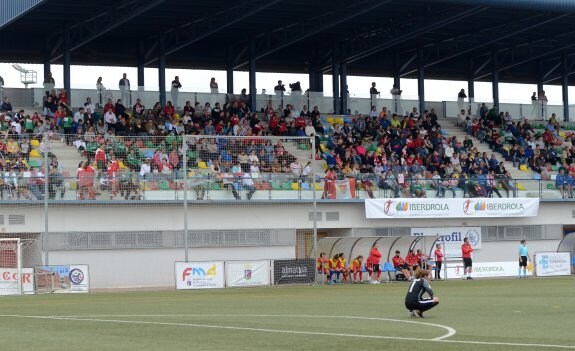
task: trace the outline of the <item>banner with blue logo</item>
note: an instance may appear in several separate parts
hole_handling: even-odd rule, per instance
[[[54,289],[60,292],[79,293],[84,293],[89,292],[89,274],[88,265],[52,265],[48,266],[38,266],[34,268],[35,273],[54,273]],[[36,279],[36,284],[38,288],[49,288],[51,283],[50,278],[38,275]]]
[[[455,198],[451,199],[431,198],[391,198],[387,199],[365,199],[366,218],[371,219],[394,218],[466,218],[489,217],[522,217],[537,216],[539,205],[539,198]]]
[[[535,272],[536,276],[548,276],[571,275],[571,256],[569,252],[536,252],[534,256],[535,266]]]

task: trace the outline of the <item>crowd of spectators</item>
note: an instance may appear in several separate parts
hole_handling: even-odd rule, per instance
[[[328,198],[335,180],[351,178],[373,198],[376,187],[385,190],[385,197],[426,197],[431,190],[437,197],[456,196],[456,189],[469,197],[501,196],[501,189],[508,196],[516,196],[517,187],[503,162],[498,161],[497,153],[515,167],[532,169],[537,174],[545,173],[548,163],[562,165],[557,179],[565,183],[560,186],[561,194],[570,195],[575,168],[570,166],[575,150],[570,137],[560,137],[561,127],[555,115],[551,116],[543,132],[538,134],[527,119],[514,120],[508,113],[499,112],[496,106],[481,105],[476,115],[462,109],[457,122],[468,133],[463,140],[448,135],[442,128],[435,110],[419,112],[416,107],[403,116],[391,113],[384,106],[380,112],[374,109],[368,114],[327,123],[317,107],[287,105],[274,108],[271,103],[260,113],[253,112],[245,98],[223,103],[206,104],[186,102],[183,108],[177,110],[169,100],[164,107],[157,103],[151,108],[144,106],[138,98],[132,106],[126,106],[121,99],[108,99],[102,109],[97,109],[89,97],[78,110],[71,110],[65,90],[46,92],[41,114],[25,115],[23,111],[13,113],[8,96],[2,102],[2,127],[9,142],[3,144],[10,160],[18,161],[6,146],[15,142],[20,150],[16,154],[25,159],[31,138],[41,141],[44,134],[61,137],[62,142],[77,148],[95,170],[95,177],[115,195],[131,196],[127,189],[134,193],[138,178],[151,177],[177,179],[183,170],[203,165],[201,175],[217,177],[224,188],[230,187],[221,174],[231,174],[235,198],[239,198],[238,185],[256,189],[262,174],[282,174],[309,186],[310,163],[302,166],[280,141],[273,142],[257,137],[268,136],[291,137],[314,137],[316,147],[312,152],[317,160],[325,160],[324,197]],[[493,153],[480,153],[474,143],[487,143]],[[123,177],[133,179],[127,187],[113,186]],[[186,154],[187,163],[185,168],[182,136],[187,136]],[[211,136],[239,136],[247,138],[236,140],[217,138]],[[280,91],[283,86],[280,80],[276,90]],[[203,198],[201,186],[197,198]]]

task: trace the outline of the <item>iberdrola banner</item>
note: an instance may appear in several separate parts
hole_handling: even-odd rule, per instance
[[[387,199],[365,199],[366,218],[457,218],[480,217],[524,217],[537,216],[539,205],[539,198],[473,198],[469,199],[463,198],[446,199],[424,198],[391,198]]]

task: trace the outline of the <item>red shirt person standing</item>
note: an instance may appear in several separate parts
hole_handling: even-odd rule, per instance
[[[464,265],[464,274],[463,279],[465,280],[474,279],[471,277],[472,267],[472,258],[473,248],[469,242],[469,238],[465,238],[461,248],[462,252],[462,256]]]
[[[440,244],[437,244],[434,252],[435,260],[435,279],[440,280],[441,278],[441,271],[444,258],[444,255]]]
[[[371,271],[372,284],[379,284],[380,268],[380,263],[382,255],[378,248],[378,245],[376,241],[372,247],[367,261],[371,263],[372,270]]]

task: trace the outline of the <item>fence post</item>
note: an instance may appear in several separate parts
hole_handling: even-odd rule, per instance
[[[49,259],[48,240],[49,228],[48,205],[48,173],[49,169],[48,160],[49,149],[50,151],[48,134],[46,131],[43,135],[45,148],[44,149],[44,158],[43,162],[44,168],[44,176],[45,180],[44,185],[44,224],[43,247],[45,257],[44,264],[49,266]]]
[[[184,177],[183,176],[184,181],[183,185],[184,195],[184,201],[183,205],[184,217],[184,235],[185,257],[185,262],[189,262],[189,257],[188,248],[189,244],[188,231],[188,183],[187,160],[187,144],[186,135],[182,138],[182,146]]]

